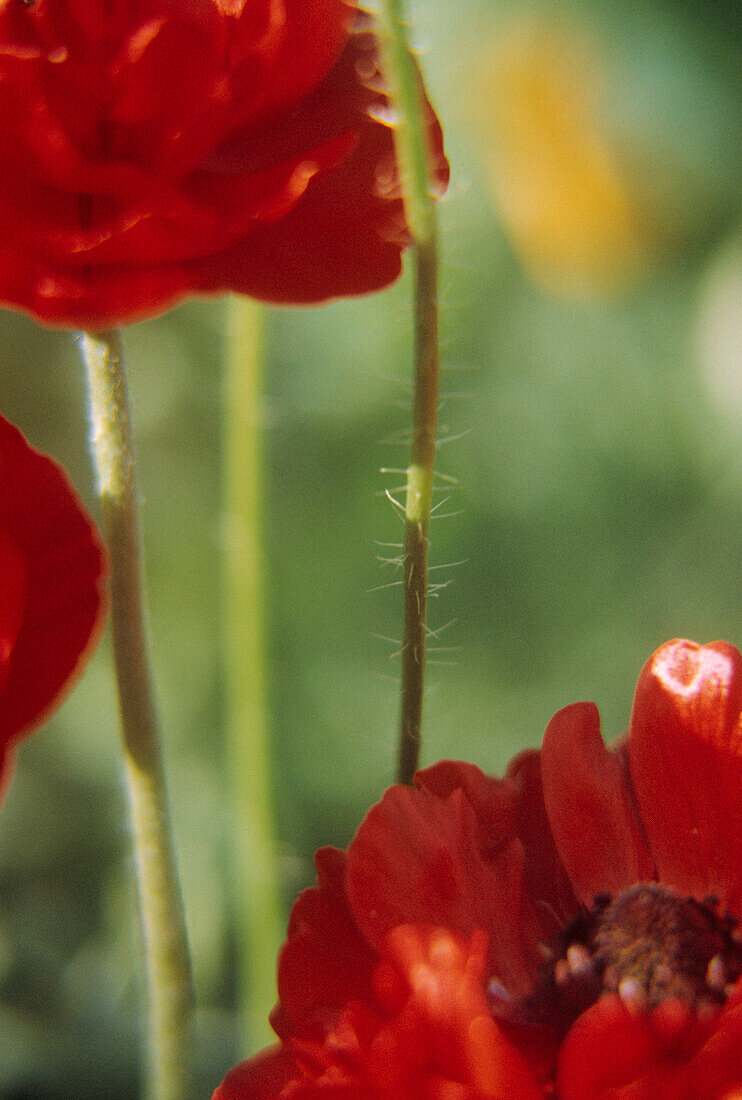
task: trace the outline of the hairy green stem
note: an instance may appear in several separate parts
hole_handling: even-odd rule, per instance
[[[228,303],[223,426],[223,651],[225,690],[225,729],[232,812],[232,858],[237,937],[237,989],[247,1052],[251,1054],[275,1039],[267,1017],[276,1000],[276,959],[285,931],[278,876],[272,788],[270,733],[265,666],[265,583],[262,511],[262,308],[250,299],[233,297]]]
[[[92,430],[92,452],[98,480],[104,533],[110,559],[112,633],[124,754],[124,776],[130,805],[133,852],[149,1002],[148,1025],[149,1055],[146,1083],[147,1100],[187,1100],[194,1095],[192,1026],[193,994],[185,921],[169,828],[166,792],[148,651],[142,588],[142,573],[132,439],[123,353],[118,331],[82,335],[81,346],[87,372]]]
[[[431,505],[433,487],[439,374],[437,287],[437,257],[435,237],[415,247],[416,317],[416,362],[411,453],[407,475],[403,561],[404,615],[402,658],[402,687],[398,774],[398,782],[411,783],[419,761],[421,742],[422,708],[427,639],[428,554]]]
[[[397,777],[400,783],[411,783],[419,760],[427,634],[428,554],[430,517],[433,486],[440,364],[438,328],[438,258],[435,203],[431,193],[426,121],[419,73],[408,44],[401,0],[379,0],[378,15],[382,62],[394,118],[394,139],[408,226],[412,235],[415,272],[415,373],[411,454],[407,472],[403,566],[404,610],[400,735]]]

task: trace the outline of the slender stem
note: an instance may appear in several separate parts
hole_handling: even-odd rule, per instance
[[[402,187],[407,223],[415,245],[420,245],[432,240],[436,233],[436,207],[431,191],[426,119],[419,70],[408,43],[403,0],[378,0],[374,10],[377,16],[382,65],[391,103],[394,120],[394,142]]]
[[[418,764],[421,742],[422,708],[427,637],[428,557],[430,516],[434,471],[439,369],[437,289],[437,251],[434,237],[415,248],[416,312],[416,362],[411,453],[407,475],[403,564],[404,602],[401,719],[398,766],[398,781],[410,784]]]
[[[398,782],[411,783],[420,756],[422,707],[426,653],[429,525],[433,484],[440,362],[439,357],[437,280],[438,263],[435,203],[431,193],[426,121],[419,74],[407,41],[401,0],[379,0],[378,15],[382,62],[395,119],[394,138],[408,226],[412,235],[415,272],[415,382],[410,462],[407,472],[403,565],[404,615],[402,658],[402,691],[398,773]]]
[[[92,431],[92,451],[98,479],[104,531],[110,557],[112,632],[124,753],[124,774],[130,805],[135,871],[149,999],[149,1060],[145,1095],[151,1100],[186,1100],[194,1094],[192,1034],[193,993],[184,915],[169,830],[166,792],[149,660],[143,601],[134,462],[124,362],[119,334],[115,331],[82,335],[81,345],[88,378]]]
[[[233,867],[237,937],[237,987],[247,1052],[253,1052],[275,1039],[267,1017],[277,998],[275,960],[285,932],[277,869],[265,662],[265,586],[262,513],[262,310],[250,299],[233,297],[228,304],[225,391],[223,421],[223,503],[225,527],[223,558],[223,625],[227,759],[233,816]]]

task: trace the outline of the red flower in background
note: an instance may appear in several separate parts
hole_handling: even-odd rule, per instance
[[[657,651],[640,675],[628,735],[609,750],[601,741],[597,709],[586,702],[563,709],[549,722],[542,748],[516,757],[503,780],[489,778],[469,763],[443,762],[417,774],[415,789],[394,786],[368,814],[347,852],[324,848],[317,854],[318,886],[304,892],[294,906],[278,972],[280,1001],[272,1020],[282,1044],[234,1068],[214,1095],[216,1100],[513,1100],[729,1100],[742,1094],[742,953],[736,920],[742,909],[742,656],[725,642],[703,647],[675,640]]]
[[[0,790],[6,785],[12,768],[13,748],[19,739],[46,718],[68,689],[95,642],[104,614],[105,555],[92,522],[69,483],[63,470],[51,458],[32,449],[18,430],[0,416]]]
[[[156,313],[187,294],[232,290],[274,302],[311,302],[378,289],[397,277],[407,233],[396,181],[391,130],[372,116],[385,103],[368,19],[343,0],[81,0],[0,0],[0,300],[51,324],[103,328]],[[448,176],[439,125],[430,110],[431,155],[438,185],[445,188]]]

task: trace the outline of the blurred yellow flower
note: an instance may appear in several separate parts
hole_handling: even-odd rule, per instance
[[[601,57],[592,44],[560,26],[539,24],[520,26],[489,49],[484,78],[478,89],[477,115],[484,126],[486,164],[506,232],[530,275],[553,292],[581,295],[602,294],[620,289],[641,271],[652,245],[638,200],[600,123]]]

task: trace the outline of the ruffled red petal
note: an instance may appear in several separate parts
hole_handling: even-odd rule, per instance
[[[12,78],[3,94],[25,85],[31,106],[38,96],[78,146],[99,154],[143,160],[173,175],[191,171],[232,128],[289,111],[325,77],[342,51],[355,11],[345,0],[252,0],[205,0],[197,4],[176,0],[148,0],[144,3],[112,5],[100,0],[68,0],[64,3],[6,4],[0,10],[0,57]],[[22,111],[17,123],[20,134],[29,116]]]
[[[510,1096],[517,1100],[541,1096],[524,1061],[492,1018],[483,992],[488,962],[486,936],[474,933],[468,943],[444,930],[404,926],[393,929],[384,941],[383,960],[376,974],[377,997],[388,1013],[393,1012],[390,1043],[386,1049],[375,1040],[373,1053],[379,1064],[372,1069],[382,1096],[415,1098],[422,1095],[457,1096],[470,1100]]]
[[[466,937],[478,929],[486,929],[490,942],[491,970],[513,995],[528,989],[537,961],[536,945],[541,931],[532,901],[523,887],[524,851],[511,830],[500,835],[489,829],[508,818],[510,795],[472,766],[460,765],[466,782],[442,798],[424,786],[420,791],[398,786],[388,789],[381,802],[370,810],[348,850],[347,894],[356,923],[371,946],[378,952],[386,934],[399,924],[439,925]],[[417,781],[436,787],[438,776],[423,771]]]
[[[407,926],[394,928],[385,939],[370,994],[362,1001],[349,1001],[329,1034],[316,1040],[294,1039],[281,1055],[275,1048],[234,1068],[214,1095],[214,1100],[388,1100],[537,1100],[542,1096],[523,1058],[491,1017],[483,992],[488,953],[485,934],[477,933],[468,941],[440,929]]]
[[[189,293],[213,294],[233,290],[274,302],[311,302],[378,289],[397,277],[408,236],[397,186],[391,130],[368,113],[385,100],[378,87],[373,37],[348,31],[356,12],[342,0],[246,3],[230,0],[194,5],[151,0],[145,7],[124,5],[102,23],[97,2],[90,14],[70,0],[65,4],[7,5],[0,9],[0,185],[0,299],[52,324],[99,328],[152,315]],[[439,125],[429,109],[431,156],[440,188],[449,179]]]
[[[24,555],[15,540],[7,531],[0,529],[0,694],[4,688],[10,671],[13,651],[22,626],[26,607],[29,569]]]
[[[237,114],[233,123],[258,120],[289,112],[326,77],[341,53],[356,13],[356,6],[347,0],[296,0],[260,5],[240,0],[240,13],[235,29],[231,30],[228,50],[229,60],[236,72],[233,100]]]
[[[703,646],[684,640],[675,640],[661,647],[641,671],[630,724],[629,757],[631,776],[642,818],[660,880],[684,893],[700,897],[715,895],[733,912],[742,913],[742,833],[740,813],[742,802],[742,656],[724,641]]]
[[[293,907],[288,929],[288,936],[279,956],[278,975],[279,1005],[272,1017],[273,1027],[282,1040],[297,1036],[318,1040],[334,1027],[344,1005],[351,1000],[367,1001],[371,994],[371,977],[377,958],[359,932],[348,907],[345,892],[345,852],[326,847],[316,853],[318,885],[302,892]]]
[[[473,808],[478,829],[478,843],[483,853],[494,855],[509,841],[517,840],[524,852],[523,875],[527,896],[535,907],[540,939],[546,940],[574,914],[578,901],[553,841],[543,799],[539,752],[527,750],[513,759],[503,780],[487,777],[473,765],[456,761],[442,761],[416,774],[415,785],[445,799],[460,787]]]
[[[280,139],[290,150],[310,135],[324,136],[329,132],[352,132],[357,136],[353,153],[335,171],[316,174],[302,199],[285,218],[268,227],[258,227],[232,250],[204,262],[203,290],[217,282],[260,299],[278,303],[311,303],[377,289],[396,279],[401,269],[401,254],[409,239],[397,183],[392,131],[371,116],[372,107],[383,108],[384,96],[358,80],[358,69],[371,70],[375,64],[374,41],[367,35],[352,35],[342,58],[323,85],[301,105],[300,111],[280,129]],[[430,148],[437,188],[442,192],[447,187],[449,170],[443,151],[442,132],[432,110],[428,107]]]
[[[14,591],[5,592],[4,629],[4,685],[0,691],[0,744],[5,750],[32,726],[37,724],[59,703],[97,637],[104,613],[105,556],[95,528],[60,467],[47,456],[32,449],[17,429],[0,417],[0,545],[6,549],[5,565],[13,564]],[[4,584],[8,585],[12,574],[6,574]],[[6,556],[10,546],[12,558]]]
[[[545,732],[541,752],[541,763],[546,811],[556,846],[578,896],[588,908],[597,894],[615,894],[632,884],[654,878],[654,867],[626,778],[620,755],[606,749],[601,737],[598,710],[593,703],[577,703],[561,710],[550,721]]]
[[[540,1096],[527,1065],[492,1018],[482,992],[488,956],[486,938],[481,932],[468,942],[442,929],[405,926],[393,929],[386,938],[374,981],[376,999],[369,1004],[351,1003],[323,1045],[293,1044],[296,1058],[317,1091],[307,1085],[295,1095],[305,1097],[355,1096],[370,1100],[417,1100],[421,1097],[461,1100],[537,1100]]]

